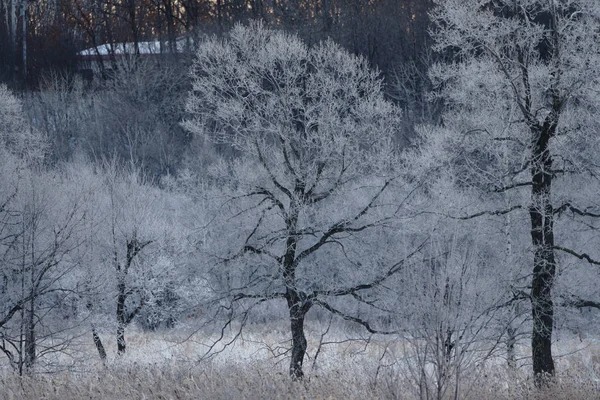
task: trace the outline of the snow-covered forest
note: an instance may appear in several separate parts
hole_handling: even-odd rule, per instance
[[[211,398],[588,399],[600,394],[600,4],[595,0],[413,0],[201,1],[72,1],[30,3],[10,0],[0,4],[0,236],[0,398]],[[52,43],[27,54],[27,43]],[[46,32],[64,29],[53,40]]]

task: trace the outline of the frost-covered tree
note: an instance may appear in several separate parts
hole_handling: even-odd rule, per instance
[[[5,240],[0,245],[2,256],[0,260],[2,285],[0,290],[4,307],[16,312],[10,321],[0,327],[1,348],[14,368],[21,373],[34,367],[38,360],[44,356],[64,350],[75,336],[73,329],[80,325],[76,304],[80,292],[78,278],[83,258],[85,236],[81,234],[84,230],[87,207],[93,194],[88,187],[77,187],[70,184],[60,172],[21,169],[16,195],[9,204],[3,222],[10,225],[3,230]]]
[[[532,337],[533,369],[535,376],[555,373],[551,347],[555,309],[553,291],[557,279],[569,275],[570,256],[589,263],[596,263],[594,246],[582,248],[592,238],[576,241],[582,225],[597,229],[598,208],[592,194],[598,184],[598,124],[600,77],[597,66],[600,61],[600,5],[594,0],[439,0],[431,16],[434,26],[435,49],[448,55],[451,61],[435,65],[429,72],[447,106],[442,128],[423,129],[425,140],[421,160],[443,160],[444,170],[439,176],[472,193],[485,193],[486,201],[477,205],[448,201],[450,206],[460,206],[460,218],[514,214],[511,221],[526,221],[530,230],[530,297],[533,325]]]
[[[90,193],[80,187],[76,188],[66,184],[60,172],[47,171],[42,164],[45,147],[45,141],[39,133],[30,127],[22,111],[20,103],[6,88],[0,86],[0,304],[0,349],[9,361],[10,365],[21,373],[32,368],[40,357],[61,350],[73,338],[70,329],[76,324],[69,315],[63,320],[61,302],[69,303],[76,291],[76,283],[70,276],[79,265],[82,240],[78,237]]]
[[[377,314],[375,291],[402,268],[410,251],[404,251],[401,239],[393,240],[390,231],[393,217],[402,211],[401,204],[410,191],[405,187],[400,188],[399,165],[392,138],[398,128],[399,110],[384,98],[378,72],[370,69],[364,58],[353,56],[330,41],[309,47],[296,37],[254,24],[248,27],[237,25],[226,40],[212,38],[201,45],[192,69],[193,87],[186,106],[191,117],[184,125],[189,131],[229,151],[229,157],[211,165],[210,202],[219,204],[219,211],[204,239],[206,251],[214,256],[208,275],[215,296],[232,302],[224,310],[244,320],[250,307],[271,300],[282,300],[287,305],[292,339],[290,373],[293,378],[303,377],[302,365],[307,348],[304,325],[307,312],[315,306],[362,325],[371,332],[379,331],[367,317]]]
[[[31,127],[23,111],[21,101],[3,85],[0,85],[0,149],[20,158],[24,158],[30,160],[38,159],[42,157],[46,148],[46,143],[44,137],[37,131]]]
[[[87,185],[73,186],[62,171],[49,171],[44,166],[47,144],[45,139],[38,130],[31,127],[22,109],[21,102],[4,87],[0,86],[0,300],[0,348],[13,368],[20,373],[30,370],[44,357],[63,350],[71,343],[74,335],[73,329],[79,325],[76,304],[79,291],[76,271],[80,268],[85,240],[81,235],[92,192]]]
[[[158,298],[163,298],[167,285],[175,283],[174,260],[177,246],[174,239],[173,216],[164,193],[148,184],[137,173],[118,168],[115,162],[95,172],[85,168],[78,178],[97,182],[97,190],[94,202],[95,211],[94,216],[95,220],[90,224],[90,235],[87,282],[91,294],[87,300],[87,308],[94,314],[110,314],[116,330],[117,354],[126,353],[126,329],[143,310],[153,307]],[[102,358],[104,349],[98,333],[93,325],[93,337]]]

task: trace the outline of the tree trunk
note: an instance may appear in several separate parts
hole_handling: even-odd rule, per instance
[[[125,284],[121,282],[118,286],[117,307],[116,311],[117,325],[117,331],[116,335],[117,343],[117,353],[120,355],[125,353],[126,349],[126,343],[124,334],[127,321],[125,306],[126,299],[127,297],[125,291]]]
[[[23,83],[26,84],[27,78],[27,18],[27,2],[28,1],[24,0],[21,5],[21,12],[22,34],[22,55],[21,53],[22,59],[22,73]]]
[[[32,298],[29,303],[29,307],[27,311],[26,323],[25,342],[25,349],[24,347],[25,354],[24,361],[26,370],[28,371],[32,369],[35,363],[36,359],[36,348],[35,325],[35,304],[34,297],[32,292]]]
[[[286,289],[286,293],[285,297],[287,302],[290,317],[292,340],[292,355],[290,363],[290,375],[293,380],[299,380],[303,378],[303,361],[306,353],[307,345],[307,341],[304,332],[304,323],[305,317],[311,306],[311,302],[307,298],[306,294],[298,289],[296,283],[295,276],[298,260],[296,259],[297,239],[296,233],[298,217],[296,210],[296,204],[292,204],[290,214],[286,221],[288,236],[286,242],[286,250],[283,260],[283,272]],[[300,193],[301,189],[297,187],[295,192]]]
[[[554,212],[551,200],[552,168],[552,160],[549,150],[549,142],[553,128],[533,130],[533,148],[531,172],[532,176],[532,203],[530,209],[531,231],[532,242],[534,249],[534,260],[531,297],[533,324],[532,342],[533,364],[533,372],[538,386],[545,377],[553,375],[555,370],[552,355],[551,345],[553,328],[553,312],[552,289],[556,271],[554,248],[553,218]]]
[[[516,330],[512,327],[507,327],[507,337],[506,341],[507,353],[507,363],[508,367],[514,370],[517,364],[516,357],[515,349],[516,341]]]
[[[93,340],[94,344],[97,349],[99,356],[103,363],[104,363],[107,357],[107,354],[104,347],[100,337],[99,336],[94,326],[92,324],[92,332]]]
[[[7,12],[10,17],[10,27],[7,31],[9,38],[9,50],[7,59],[4,61],[7,65],[9,73],[11,78],[15,77],[15,69],[17,66],[17,53],[18,49],[17,30],[17,0],[10,0],[10,7],[7,2]]]
[[[288,297],[288,303],[291,326],[292,342],[292,354],[290,364],[290,375],[294,381],[302,379],[304,375],[303,370],[303,361],[306,353],[307,345],[307,341],[304,332],[304,322],[307,309],[306,303],[295,292],[293,295]]]
[[[137,21],[136,4],[134,0],[129,0],[128,5],[128,9],[130,26],[132,35],[132,39],[134,46],[134,50],[135,56],[139,56],[140,52],[139,47],[139,31]]]
[[[169,52],[173,55],[177,53],[177,46],[176,24],[174,10],[174,3],[169,0],[165,2],[164,7],[165,5],[165,14],[167,26]]]

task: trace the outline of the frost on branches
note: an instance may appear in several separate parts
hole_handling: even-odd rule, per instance
[[[435,49],[448,55],[450,62],[434,66],[430,74],[447,106],[443,127],[422,129],[425,144],[422,150],[422,163],[430,166],[442,158],[445,173],[438,176],[443,180],[453,180],[461,189],[486,193],[486,204],[460,210],[462,217],[514,215],[513,221],[527,221],[530,229],[531,272],[529,285],[533,324],[532,344],[534,373],[538,376],[555,373],[551,349],[555,302],[553,289],[562,276],[568,276],[570,270],[560,266],[581,260],[581,264],[598,262],[597,249],[583,249],[583,240],[574,240],[581,224],[597,229],[600,212],[591,192],[597,192],[598,162],[598,122],[600,78],[597,67],[600,61],[600,4],[593,0],[498,0],[490,1],[438,0],[433,14]],[[574,296],[570,294],[568,303],[575,305]]]
[[[370,332],[381,331],[368,318],[355,315],[359,308],[375,310],[377,303],[373,293],[401,269],[414,248],[403,251],[400,238],[394,245],[394,255],[390,256],[390,238],[382,235],[392,216],[400,214],[402,201],[408,196],[406,187],[400,188],[400,163],[391,138],[399,126],[399,110],[384,98],[378,72],[370,69],[364,59],[350,54],[330,41],[309,47],[296,37],[254,24],[249,27],[236,26],[227,40],[211,39],[201,45],[192,69],[193,87],[186,106],[191,118],[184,124],[188,130],[219,146],[233,149],[233,156],[212,164],[210,181],[221,199],[218,216],[212,224],[204,244],[213,257],[209,273],[215,297],[228,300],[228,320],[237,317],[243,321],[252,307],[269,300],[286,302],[291,327],[292,345],[290,373],[295,379],[303,376],[302,366],[307,347],[304,331],[305,316],[314,305],[363,326]]]
[[[12,154],[29,160],[42,159],[46,144],[44,139],[40,133],[30,126],[23,112],[21,103],[4,85],[0,85],[0,147],[2,152],[7,151]]]

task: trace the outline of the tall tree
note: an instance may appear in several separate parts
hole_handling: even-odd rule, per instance
[[[436,28],[434,33],[435,49],[452,57],[450,62],[434,66],[429,72],[447,105],[443,128],[431,131],[425,135],[430,146],[428,156],[450,155],[444,160],[450,165],[460,187],[484,191],[495,204],[510,204],[507,208],[481,210],[470,215],[462,214],[462,218],[526,211],[529,226],[532,252],[530,297],[533,322],[532,340],[533,372],[538,379],[555,371],[551,348],[554,317],[553,290],[557,276],[557,250],[594,263],[586,253],[568,247],[570,231],[560,238],[555,223],[568,213],[577,219],[598,217],[598,213],[585,206],[590,200],[569,189],[573,181],[581,179],[589,184],[596,184],[598,175],[596,150],[598,122],[593,116],[599,111],[600,103],[597,95],[600,85],[598,70],[592,66],[600,62],[600,5],[592,0],[504,0],[484,1],[438,0],[431,16]]]
[[[249,309],[268,300],[284,301],[287,306],[292,341],[290,375],[295,379],[303,377],[303,363],[307,348],[304,326],[307,313],[315,306],[362,325],[372,333],[380,330],[356,311],[366,306],[373,316],[379,312],[374,292],[404,267],[409,251],[390,254],[389,238],[383,233],[402,208],[400,200],[391,196],[392,188],[399,182],[398,161],[392,142],[393,131],[398,127],[398,109],[384,98],[378,73],[369,68],[364,58],[351,55],[330,41],[309,48],[297,37],[266,29],[258,23],[249,27],[235,26],[226,42],[213,38],[200,47],[192,69],[193,87],[186,106],[192,118],[184,124],[193,133],[221,146],[228,146],[234,155],[214,165],[212,181],[225,198],[205,242],[209,252],[215,254],[211,267],[203,276],[214,277],[212,291],[218,299],[229,298],[231,314],[245,320]],[[394,193],[407,197],[408,190]]]
[[[59,315],[57,304],[76,292],[76,285],[70,275],[79,265],[79,252],[82,242],[78,234],[85,216],[85,205],[89,199],[90,192],[65,185],[60,174],[47,172],[42,164],[45,143],[40,134],[27,125],[19,101],[0,85],[0,167],[2,172],[0,176],[0,297],[2,305],[0,309],[0,349],[8,359],[12,367],[22,373],[32,368],[39,357],[62,348],[72,336],[67,335],[68,326]]]

